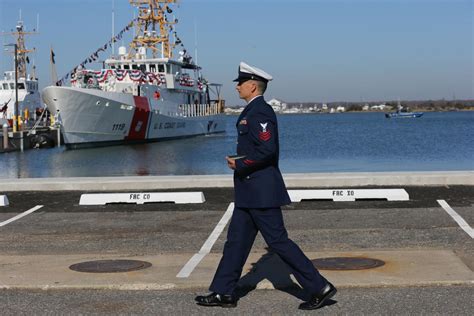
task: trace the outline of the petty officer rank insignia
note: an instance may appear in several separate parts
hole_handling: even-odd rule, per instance
[[[268,122],[266,123],[260,123],[261,128],[262,126],[262,131],[259,131],[259,136],[260,140],[265,141],[267,141],[271,138],[271,134],[269,130],[267,130],[267,128]]]

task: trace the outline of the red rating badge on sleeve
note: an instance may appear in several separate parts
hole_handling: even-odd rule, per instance
[[[268,122],[266,123],[260,123],[261,127],[262,127],[262,131],[259,131],[259,139],[263,141],[268,141],[271,137],[271,132],[268,130],[267,129]]]

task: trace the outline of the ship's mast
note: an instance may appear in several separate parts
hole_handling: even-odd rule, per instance
[[[24,31],[23,21],[19,20],[16,26],[16,31],[9,33],[16,38],[18,67],[18,78],[27,78],[27,64],[29,61],[27,54],[35,51],[35,49],[26,49],[25,42],[25,35],[38,34],[35,32],[28,32]]]
[[[169,4],[173,3],[177,3],[177,0],[129,0],[132,5],[138,7],[138,18],[134,21],[136,33],[130,45],[129,58],[132,58],[133,55],[137,53],[141,54],[140,49],[142,47],[146,50],[150,49],[154,58],[158,57],[167,58],[172,58],[172,51],[176,43],[171,43],[170,38],[170,34],[173,29],[173,25],[177,23],[177,20],[170,21],[167,15],[173,12]]]

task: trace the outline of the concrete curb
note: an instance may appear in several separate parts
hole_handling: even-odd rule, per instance
[[[228,175],[172,176],[144,176],[122,177],[84,177],[62,178],[33,178],[11,179],[1,179],[0,192],[23,191],[98,191],[180,189],[220,187],[233,187],[232,175]],[[474,171],[434,171],[432,172],[383,172],[361,173],[319,173],[285,174],[284,179],[288,188],[316,187],[344,187],[377,186],[397,186],[401,185],[414,186],[474,185]]]
[[[127,291],[152,291],[175,290],[204,289],[208,287],[208,284],[197,285],[196,283],[189,286],[178,286],[172,283],[167,284],[135,284],[113,285],[42,285],[18,286],[14,285],[12,286],[0,285],[0,290],[73,290],[104,290]],[[465,285],[470,286],[474,286],[474,281],[466,280],[460,280],[456,281],[437,281],[412,283],[408,282],[404,283],[392,284],[388,283],[384,284],[336,284],[338,289],[343,288],[392,288],[415,287],[444,286],[460,286]],[[254,290],[275,290],[275,287],[269,281],[262,281]]]
[[[152,256],[90,255],[92,254],[58,255],[0,256],[2,263],[0,267],[0,289],[96,289],[119,290],[161,290],[206,288],[211,280],[222,255],[216,253],[209,253],[187,278],[178,278],[176,275],[193,254],[188,252],[177,254],[161,254]],[[392,287],[450,285],[474,285],[474,274],[452,250],[412,250],[394,249],[387,251],[314,252],[305,253],[310,258],[341,257],[359,257],[383,260],[385,265],[374,269],[345,271],[321,270],[322,274],[337,286],[347,288],[370,287]],[[296,282],[289,269],[277,255],[269,253],[251,253],[243,271],[243,275],[239,282],[240,287],[261,289],[288,288],[294,286]],[[147,269],[121,273],[82,273],[67,268],[72,264],[80,262],[104,259],[126,259],[147,261],[153,265]]]

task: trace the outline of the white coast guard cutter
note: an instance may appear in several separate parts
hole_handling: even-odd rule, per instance
[[[177,0],[130,0],[131,4],[138,7],[138,16],[133,22],[136,32],[128,50],[124,47],[119,47],[119,58],[112,57],[104,62],[105,68],[99,71],[87,70],[78,67],[71,76],[71,87],[57,86],[46,87],[41,94],[51,113],[58,113],[65,144],[69,148],[75,148],[161,140],[216,133],[225,131],[224,113],[224,100],[220,99],[220,84],[210,84],[201,75],[199,66],[194,63],[184,50],[179,52],[179,59],[173,59],[173,48],[181,43],[173,29],[178,20],[172,20],[169,15],[172,11],[171,5]],[[210,93],[214,94],[213,100]]]
[[[15,70],[4,72],[2,80],[0,77],[0,126],[6,123],[12,127],[15,111],[16,92],[18,92],[18,114],[21,118],[23,124],[34,125],[34,114],[37,109],[43,108],[38,87],[38,80],[35,73],[35,66],[32,67],[32,72],[28,73],[27,67],[29,63],[28,54],[35,50],[26,48],[25,39],[26,35],[37,34],[34,32],[27,32],[21,19],[17,24],[15,30],[10,33],[3,33],[14,36],[16,40],[17,52],[17,73],[18,89],[15,88]],[[14,61],[14,50],[11,50]]]

